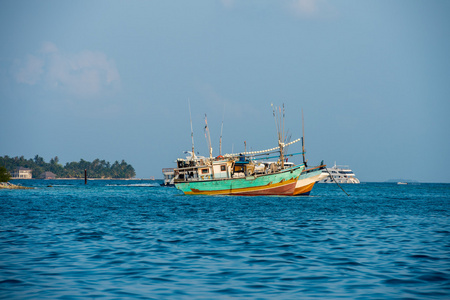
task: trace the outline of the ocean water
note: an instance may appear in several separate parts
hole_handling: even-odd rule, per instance
[[[160,181],[89,181],[86,186],[82,180],[62,181],[30,180],[19,183],[37,188],[33,190],[0,190],[0,299],[262,299],[450,299],[450,184],[430,184],[400,185],[385,183],[369,183],[343,186],[350,196],[345,195],[335,184],[316,184],[310,197],[264,197],[186,196],[174,188],[159,186]]]

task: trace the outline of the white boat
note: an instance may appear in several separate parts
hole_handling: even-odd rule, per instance
[[[164,180],[163,184],[160,185],[163,186],[174,186],[174,168],[164,168],[163,167],[162,172],[164,176]]]
[[[335,181],[338,183],[346,183],[359,184],[360,182],[355,176],[354,172],[347,166],[337,166],[335,162],[335,165],[331,168],[326,169],[322,171],[323,179],[318,182],[321,183],[332,183]],[[330,177],[331,174],[333,178]]]

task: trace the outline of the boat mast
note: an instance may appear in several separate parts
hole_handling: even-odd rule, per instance
[[[222,120],[221,131],[221,132],[219,144],[219,154],[221,157],[222,153],[222,138],[223,126],[223,122]]]
[[[280,156],[281,168],[284,169],[284,149],[283,134],[282,129],[284,132],[284,103],[283,106],[283,120],[281,120],[281,107],[278,108],[280,112],[274,113],[277,109],[275,106],[274,108],[272,103],[271,105],[273,108],[273,114],[275,121],[276,126],[278,135],[278,143],[280,152]],[[277,122],[277,118],[279,119]]]
[[[305,159],[305,155],[304,138],[305,134],[304,133],[304,123],[303,108],[302,110],[302,129],[303,133],[302,138],[302,147],[303,161],[303,165],[304,163],[306,169],[307,166],[307,160]]]
[[[282,130],[280,134],[279,143],[280,151],[281,169],[284,169],[284,123],[285,115],[284,104],[283,102],[283,106],[282,125]],[[281,117],[281,107],[280,109],[280,119]],[[280,128],[281,126],[281,119],[280,121]]]
[[[189,109],[190,119],[191,132],[192,146],[192,155],[191,160],[193,161],[195,158],[194,141],[193,131],[192,120],[191,114],[190,99],[188,98]]]
[[[212,154],[212,149],[210,135],[209,128],[207,122],[207,116],[205,113],[205,138],[207,139],[209,150],[210,157],[211,161],[213,157]]]
[[[285,111],[284,102],[283,105],[283,128],[282,132],[283,138],[283,143],[287,142],[285,140],[285,134],[284,136],[285,130]]]

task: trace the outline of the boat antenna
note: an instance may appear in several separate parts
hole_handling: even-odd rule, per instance
[[[303,131],[302,138],[302,147],[303,161],[303,165],[304,163],[306,169],[307,166],[307,160],[305,158],[305,148],[304,135],[305,137],[304,130],[304,121],[303,108],[302,110],[302,133]]]
[[[207,116],[205,113],[205,137],[207,140],[208,145],[209,147],[210,159],[214,158],[212,156],[212,149],[210,135],[209,128],[207,122]]]
[[[190,99],[188,98],[189,111],[190,119],[191,132],[192,146],[192,155],[191,160],[194,160],[195,158],[194,141],[193,129],[192,122],[191,112]]]

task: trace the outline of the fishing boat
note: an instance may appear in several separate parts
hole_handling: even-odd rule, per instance
[[[177,168],[174,169],[174,185],[185,194],[190,195],[244,195],[248,196],[265,195],[278,195],[291,196],[294,192],[298,178],[304,169],[304,165],[291,166],[284,163],[284,148],[300,140],[301,139],[285,144],[280,142],[278,147],[260,151],[245,152],[238,154],[226,154],[213,158],[211,149],[209,158],[195,156],[195,151],[189,158],[177,160]],[[263,164],[252,159],[256,155],[263,155],[267,153],[273,153],[275,151],[280,151],[279,161],[275,164]]]
[[[247,196],[268,195],[277,195],[290,196],[294,195],[300,177],[305,168],[305,164],[295,165],[285,164],[285,150],[290,145],[301,140],[300,139],[287,143],[284,133],[284,105],[283,108],[283,120],[275,118],[278,134],[278,147],[261,151],[244,152],[237,154],[221,154],[215,159],[212,155],[212,149],[206,115],[205,116],[205,134],[209,148],[209,158],[199,158],[195,156],[192,123],[191,119],[192,153],[190,159],[177,159],[177,168],[174,168],[174,181],[175,187],[187,195],[243,195]],[[266,154],[278,152],[276,163],[259,163],[254,157],[267,159]],[[308,193],[313,185],[308,184],[308,188],[297,193]],[[304,179],[311,178],[314,170],[305,174]],[[274,118],[276,110],[274,108]]]
[[[198,165],[192,165],[189,161],[178,160],[178,168],[174,169],[175,174],[174,183],[177,188],[187,195],[243,195],[247,196],[268,195],[281,195],[288,196],[293,195],[298,178],[304,169],[303,165],[296,166],[273,171],[268,168],[264,174],[259,174],[255,172],[255,165],[252,161],[245,158],[244,155],[238,161],[230,157],[226,157],[210,160],[203,161]]]

